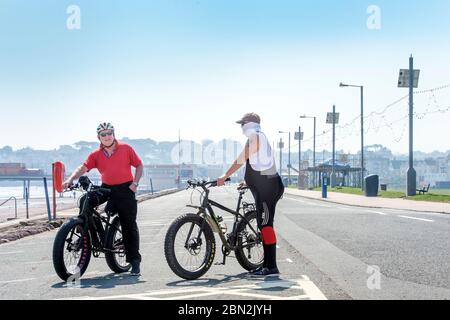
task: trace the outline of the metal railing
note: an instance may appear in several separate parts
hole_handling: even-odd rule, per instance
[[[0,207],[7,203],[9,201],[13,199],[15,203],[15,219],[19,218],[18,217],[17,212],[17,199],[13,196],[12,196],[0,204]]]

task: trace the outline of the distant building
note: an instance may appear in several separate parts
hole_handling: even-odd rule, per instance
[[[208,165],[186,164],[176,165],[178,164],[162,165],[155,165],[144,165],[144,170],[143,177],[140,184],[140,188],[143,189],[150,190],[152,186],[154,191],[175,188],[181,188],[185,187],[188,180],[193,179],[197,179],[214,180],[221,176],[225,172],[226,168],[221,165]],[[232,182],[237,182],[243,180],[243,171],[239,170],[232,178]]]
[[[168,165],[144,165],[144,169],[143,178],[141,181],[141,189],[145,189],[150,190],[152,187],[154,191],[156,191],[175,188],[184,187],[189,179],[192,179],[198,175],[198,169],[196,165],[185,164],[179,165],[173,164]]]
[[[26,165],[23,163],[0,163],[0,176],[43,176],[44,174],[43,170],[40,169],[26,168]]]

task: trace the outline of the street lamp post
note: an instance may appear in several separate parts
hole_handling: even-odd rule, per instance
[[[288,133],[289,137],[288,144],[288,183],[290,186],[291,182],[291,176],[290,172],[291,162],[291,148],[290,150],[291,144],[291,133],[289,132],[279,131],[280,134],[284,134]]]
[[[299,141],[298,146],[298,177],[297,186],[299,190],[301,186],[301,142],[303,139],[303,134],[301,131],[301,127],[299,126],[298,132],[295,132],[295,134],[294,139]]]
[[[414,60],[412,54],[409,59],[409,69],[401,69],[399,75],[398,87],[403,88],[409,88],[409,167],[407,173],[407,196],[412,196],[416,195],[416,172],[413,166],[413,120],[414,112],[413,114],[414,102],[413,98],[414,92],[414,88],[418,88],[418,83],[420,74],[420,70],[414,68]]]
[[[352,85],[341,83],[340,82],[340,87],[355,87],[360,88],[361,109],[361,138],[361,188],[363,192],[364,190],[364,139],[364,120],[363,122],[364,114],[364,97],[363,99],[364,93],[364,87],[360,85]]]
[[[316,117],[314,116],[310,116],[302,115],[304,116],[300,116],[300,118],[310,118],[314,120],[314,129],[313,148],[313,167],[314,169],[313,174],[313,187],[316,187],[316,174],[315,170],[316,166]]]
[[[335,171],[335,127],[339,122],[339,113],[336,113],[336,109],[334,104],[333,106],[333,110],[331,113],[327,113],[327,121],[325,121],[329,124],[332,124],[332,163],[331,184],[331,188],[335,187],[336,174]]]
[[[299,151],[298,159],[299,163],[298,168],[298,181],[297,186],[299,190],[301,186],[301,141],[302,139],[301,128],[299,125],[298,138],[299,143],[298,148],[298,153]]]
[[[284,146],[283,142],[281,137],[280,136],[280,141],[278,145],[280,150],[280,176],[283,177],[282,172],[282,150]]]

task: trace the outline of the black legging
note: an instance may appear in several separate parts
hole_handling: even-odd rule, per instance
[[[247,159],[245,176],[245,180],[251,191],[255,200],[257,215],[257,223],[262,235],[264,252],[264,262],[263,267],[269,268],[269,269],[277,267],[276,260],[276,235],[273,227],[275,211],[277,202],[282,196],[284,192],[284,186],[280,177],[278,174],[266,175],[254,170]]]
[[[105,210],[111,212],[117,212],[118,214],[122,230],[122,234],[126,253],[126,262],[141,262],[141,256],[139,252],[139,230],[136,222],[137,214],[137,201],[134,192],[129,188],[130,182],[113,186],[102,184],[102,187],[111,189],[111,193],[110,196],[96,197],[91,197],[89,204],[91,209],[107,201],[108,201]],[[83,208],[86,194],[80,198],[80,208]]]

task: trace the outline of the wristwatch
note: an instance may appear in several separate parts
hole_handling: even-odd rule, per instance
[[[133,184],[137,187],[140,185],[136,182],[132,182],[132,184]]]

